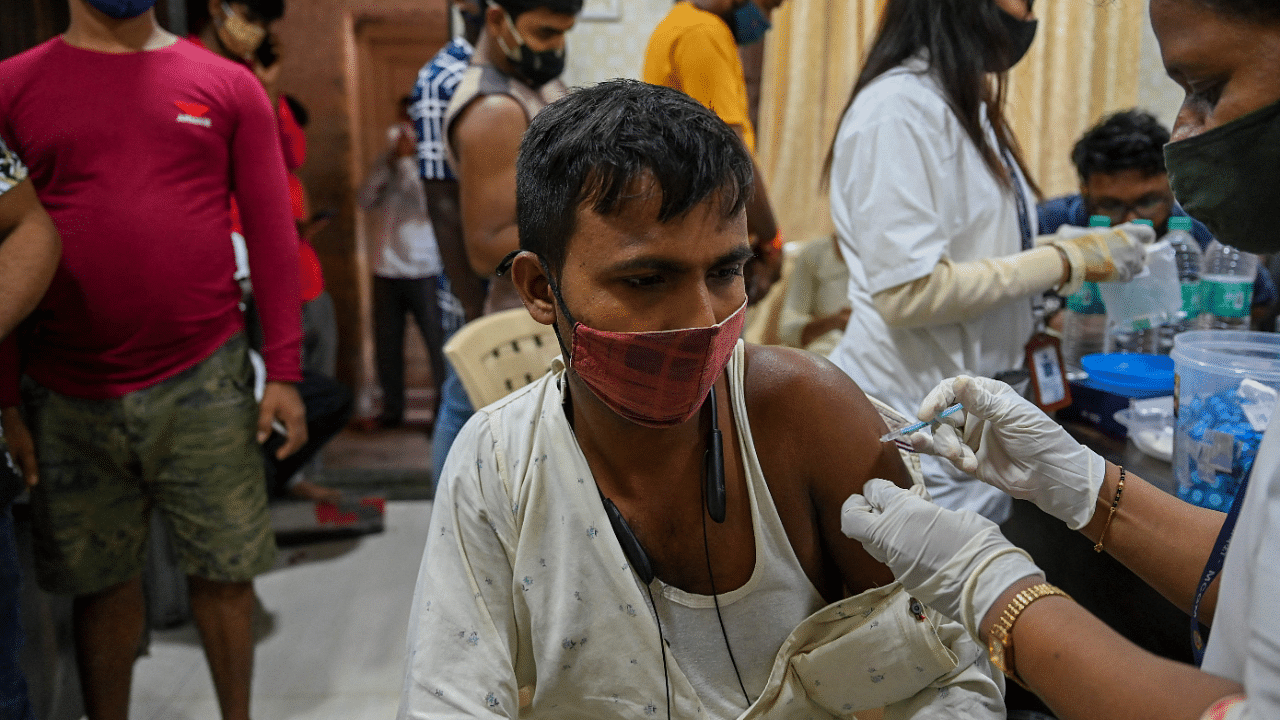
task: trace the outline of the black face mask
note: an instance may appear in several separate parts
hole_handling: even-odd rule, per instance
[[[1197,136],[1165,145],[1165,157],[1174,194],[1187,213],[1204,223],[1221,242],[1255,253],[1268,253],[1280,250],[1280,231],[1270,212],[1280,185],[1280,102],[1275,102]]]
[[[520,35],[510,15],[503,13],[506,21],[513,35],[519,43],[515,49],[510,49],[500,36],[496,38],[500,48],[509,60],[513,63],[515,72],[519,78],[535,89],[558,77],[563,72],[565,65],[565,49],[553,49],[542,51],[532,51]]]
[[[1038,26],[1038,20],[1025,20],[1015,17],[1004,10],[999,8],[999,16],[1002,27],[1009,39],[1006,51],[994,51],[987,59],[985,69],[989,72],[999,73],[1008,71],[1018,63],[1027,53],[1035,37]]]

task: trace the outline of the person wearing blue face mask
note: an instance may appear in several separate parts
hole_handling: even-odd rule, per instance
[[[68,0],[70,22],[65,33],[0,63],[0,140],[26,163],[30,184],[65,243],[57,271],[37,309],[14,337],[22,363],[0,363],[0,408],[23,403],[22,414],[0,411],[0,423],[10,442],[27,435],[24,469],[34,458],[39,476],[30,489],[34,565],[38,582],[45,591],[72,597],[74,641],[86,716],[94,720],[127,718],[132,672],[145,622],[142,574],[152,512],[170,531],[224,720],[248,720],[253,667],[253,578],[274,566],[276,550],[268,511],[261,446],[279,421],[288,437],[274,457],[282,461],[307,442],[306,412],[295,384],[301,380],[298,249],[275,114],[252,71],[162,30],[150,4],[113,0]],[[260,401],[256,399],[230,237],[232,198],[238,203],[262,326],[266,376]],[[67,112],[87,101],[92,111]]]
[[[957,608],[972,633],[987,643],[997,665],[1039,695],[1061,720],[1257,720],[1280,717],[1280,451],[1280,425],[1267,428],[1250,475],[1227,513],[1190,506],[1081,446],[1045,415],[995,380],[961,377],[944,380],[926,399],[918,413],[925,418],[959,400],[966,414],[952,416],[929,438],[912,438],[919,450],[935,453],[988,483],[1035,503],[1120,561],[1187,613],[1188,640],[1199,666],[1160,659],[1135,647],[1046,583],[1040,568],[1013,549],[994,526],[968,513],[955,513],[906,496],[875,480],[845,502],[841,529],[888,563],[909,591],[926,603]],[[1253,253],[1280,252],[1280,231],[1272,212],[1280,189],[1280,7],[1272,0],[1150,0],[1150,16],[1166,70],[1186,94],[1164,154],[1173,192],[1182,207],[1224,242]]]
[[[642,79],[646,82],[680,90],[710,109],[735,130],[753,156],[756,148],[755,131],[750,117],[747,87],[738,48],[760,42],[770,27],[768,16],[785,0],[680,0],[656,27],[646,49]],[[763,173],[755,166],[756,192],[748,206],[748,227],[757,259],[747,267],[748,300],[754,303],[763,297],[779,276],[781,267],[781,235],[763,183]]]

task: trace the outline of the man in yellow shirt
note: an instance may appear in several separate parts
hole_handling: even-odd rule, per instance
[[[760,41],[769,26],[767,15],[785,0],[680,0],[655,29],[645,53],[643,76],[645,82],[681,90],[710,109],[735,130],[753,155],[755,151],[755,133],[750,119],[746,82],[737,47]],[[756,179],[754,194],[747,208],[749,230],[754,248],[763,267],[748,268],[748,295],[752,302],[759,300],[778,277],[781,267],[780,236],[759,169],[752,161]]]

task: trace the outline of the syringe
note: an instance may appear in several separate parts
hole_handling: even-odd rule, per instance
[[[941,418],[949,416],[963,409],[962,404],[958,403],[945,409],[937,415],[931,420],[918,422],[900,429],[887,433],[880,438],[881,443],[893,441],[900,436],[907,436],[928,426],[937,425]]]

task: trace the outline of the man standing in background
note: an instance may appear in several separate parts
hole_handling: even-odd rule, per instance
[[[515,177],[518,148],[529,123],[542,108],[565,94],[565,86],[558,78],[565,65],[565,35],[574,25],[583,0],[491,0],[484,14],[485,23],[475,51],[447,109],[443,126],[448,163],[459,179],[459,206],[464,245],[472,272],[479,277],[491,277],[504,256],[518,248]],[[450,405],[447,396],[433,439],[433,467],[437,481],[454,438],[469,414],[449,417]],[[484,306],[485,314],[523,306],[509,278],[491,279]]]
[[[65,252],[49,290],[19,337],[26,368],[22,395],[41,470],[31,498],[37,578],[46,591],[72,595],[77,658],[87,714],[95,720],[127,717],[132,669],[144,625],[142,573],[151,510],[161,513],[173,537],[224,719],[248,720],[253,660],[253,577],[272,566],[276,551],[267,512],[261,449],[278,421],[288,434],[276,457],[286,457],[307,441],[303,404],[294,385],[301,377],[297,243],[275,116],[261,85],[251,72],[160,29],[149,0],[70,0],[70,25],[64,34],[0,63],[0,137],[27,162],[34,187],[62,237]],[[230,203],[235,189],[263,328],[266,381],[262,402],[256,404],[232,253]],[[18,378],[9,372],[0,390],[12,397]]]
[[[383,392],[382,410],[376,422],[383,427],[397,427],[403,423],[405,410],[404,337],[406,316],[411,314],[421,333],[429,358],[437,404],[445,374],[442,350],[442,330],[437,293],[441,262],[419,175],[414,131],[405,118],[388,129],[388,147],[386,153],[376,161],[365,180],[358,198],[360,205],[367,210],[377,208],[381,213],[380,227],[370,258],[373,267],[375,344],[378,377]],[[400,101],[403,114],[410,101],[407,96]]]
[[[419,166],[428,210],[447,284],[439,293],[439,307],[442,330],[442,345],[462,324],[481,316],[486,287],[484,281],[470,269],[463,238],[458,180],[448,163],[444,126],[446,111],[469,65],[484,26],[487,0],[452,0],[462,20],[462,34],[445,45],[419,73],[410,100],[409,114],[417,133]],[[452,440],[474,410],[454,369],[445,357],[444,372],[432,436],[433,483],[438,481],[442,464]]]
[[[739,135],[752,155],[755,178],[754,193],[747,206],[748,230],[757,259],[747,266],[748,299],[753,303],[761,299],[780,275],[782,261],[781,238],[758,165],[753,159],[756,151],[755,132],[751,120],[746,82],[738,48],[761,41],[770,26],[767,16],[785,0],[680,0],[655,28],[645,53],[643,79],[647,83],[666,86],[682,91],[713,111]]]

